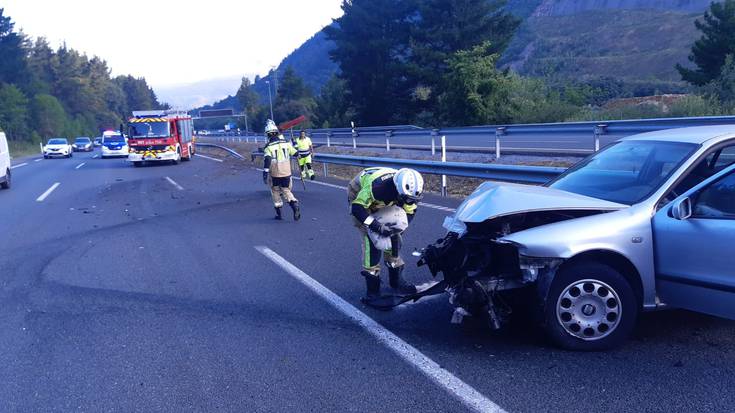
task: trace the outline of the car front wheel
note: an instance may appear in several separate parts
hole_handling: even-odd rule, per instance
[[[561,269],[553,281],[544,308],[544,319],[547,332],[550,337],[557,345],[568,350],[587,351],[603,350],[619,346],[628,338],[636,323],[639,311],[639,304],[631,285],[619,271],[603,263],[591,262],[580,262]]]

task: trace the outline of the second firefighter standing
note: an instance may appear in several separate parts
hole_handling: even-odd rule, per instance
[[[268,120],[265,130],[265,134],[268,140],[264,150],[264,159],[263,182],[270,186],[274,207],[276,212],[275,219],[282,220],[282,209],[284,201],[288,203],[293,212],[294,220],[299,220],[301,216],[299,203],[291,191],[292,185],[291,157],[296,155],[297,151],[290,142],[286,141],[275,124],[272,120]]]
[[[313,145],[311,139],[306,135],[305,131],[301,130],[299,136],[296,141],[296,147],[298,154],[298,162],[302,179],[308,179],[313,180],[316,178],[312,166]]]

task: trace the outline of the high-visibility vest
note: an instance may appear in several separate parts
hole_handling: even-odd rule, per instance
[[[269,173],[274,177],[282,177],[291,176],[292,172],[291,170],[290,157],[295,155],[297,152],[293,145],[282,138],[276,141],[268,143],[264,150],[264,156],[271,158]]]
[[[311,154],[311,150],[312,142],[308,136],[303,138],[297,138],[296,143],[296,148],[300,157],[304,157]]]

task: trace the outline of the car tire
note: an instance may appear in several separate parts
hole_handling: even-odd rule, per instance
[[[581,351],[601,351],[619,346],[627,340],[637,321],[640,305],[633,289],[625,277],[617,270],[605,264],[597,262],[578,262],[560,270],[552,282],[544,305],[543,318],[547,335],[560,347],[568,350]]]
[[[5,189],[9,189],[11,186],[11,173],[10,169],[8,169],[6,170],[5,181],[1,183],[0,184],[0,188]]]

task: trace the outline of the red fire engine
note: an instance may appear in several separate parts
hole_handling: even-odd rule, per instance
[[[136,167],[148,161],[169,161],[175,164],[182,160],[186,161],[191,160],[194,153],[194,136],[193,121],[190,115],[184,112],[169,110],[165,111],[133,111],[133,117],[128,120],[128,141],[129,151],[128,160]]]

